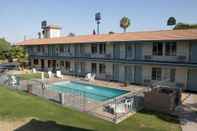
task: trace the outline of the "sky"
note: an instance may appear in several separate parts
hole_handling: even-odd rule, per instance
[[[119,22],[122,17],[125,16],[129,17],[131,21],[131,26],[126,30],[129,32],[141,31],[154,30],[161,30],[170,29],[173,27],[167,27],[166,25],[167,19],[171,16],[175,17],[178,22],[197,23],[197,0],[0,0],[0,38],[2,37],[13,43],[23,40],[26,35],[26,39],[37,38],[37,34],[41,29],[41,21],[46,19],[48,24],[56,24],[62,27],[61,35],[67,35],[71,32],[77,35],[92,34],[93,29],[96,29],[96,23],[94,19],[95,12],[101,12],[101,16],[102,18],[100,26],[100,33],[108,33],[109,31],[118,32],[123,32],[119,25]]]

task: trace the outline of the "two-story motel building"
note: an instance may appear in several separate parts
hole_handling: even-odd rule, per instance
[[[58,35],[60,30],[57,26],[47,26],[48,31],[44,39],[35,39],[27,40],[17,43],[18,45],[22,45],[27,48],[29,55],[29,62],[30,66],[38,69],[47,71],[50,70],[61,70],[63,74],[73,74],[83,76],[88,73],[91,72],[96,74],[96,78],[99,79],[114,81],[125,82],[136,84],[147,84],[158,81],[168,81],[173,84],[191,91],[197,91],[197,30],[193,29],[183,30],[174,30],[156,31],[142,32],[122,33],[78,36],[70,37],[61,37]]]

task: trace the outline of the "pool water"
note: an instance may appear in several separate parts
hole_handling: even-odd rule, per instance
[[[119,96],[123,94],[128,93],[128,91],[117,89],[110,88],[99,86],[94,85],[90,84],[87,84],[79,82],[70,81],[67,81],[63,82],[57,82],[50,85],[49,84],[49,89],[56,92],[61,92],[77,94],[84,95],[84,96],[97,101],[103,101]]]

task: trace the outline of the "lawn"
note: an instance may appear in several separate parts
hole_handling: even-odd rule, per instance
[[[41,73],[25,73],[27,74],[23,74],[17,75],[21,78],[19,79],[26,80],[37,79],[41,79]],[[47,73],[44,73],[45,78],[49,77],[48,76]]]
[[[86,113],[82,113],[71,109],[62,107],[59,105],[44,99],[35,96],[31,96],[23,92],[21,92],[10,90],[0,85],[0,121],[11,120],[21,119],[26,118],[36,118],[38,122],[42,123],[46,121],[55,121],[59,125],[58,131],[61,130],[63,131],[68,130],[79,131],[77,130],[84,131],[90,130],[103,131],[159,131],[179,131],[181,130],[177,120],[168,116],[163,115],[159,114],[152,114],[154,113],[144,111],[137,113],[128,119],[124,121],[119,124],[114,124],[97,118],[90,115]],[[56,131],[57,128],[52,131]],[[50,129],[52,130],[52,126]]]

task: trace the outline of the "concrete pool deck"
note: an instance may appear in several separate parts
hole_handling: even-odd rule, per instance
[[[123,84],[124,83],[118,82],[114,82],[110,81],[100,80],[96,79],[92,81],[88,81],[83,77],[78,77],[71,75],[63,75],[63,79],[60,79],[54,76],[54,73],[52,78],[45,78],[49,84],[60,81],[79,81],[88,82],[90,84],[99,85],[97,86],[102,86],[106,87],[119,89],[124,90],[130,91],[132,92],[145,91],[149,88],[147,86],[143,86],[139,85],[129,84],[129,85],[125,87]],[[12,70],[6,73],[9,74],[14,74],[18,75],[21,74],[32,73],[32,71],[30,70],[18,71]],[[38,71],[36,72],[40,73],[42,72]]]
[[[48,79],[47,77],[46,79],[49,84],[52,83],[60,81],[79,81],[84,82],[89,84],[93,84],[98,86],[102,86],[112,88],[124,90],[132,92],[146,91],[148,88],[146,86],[142,86],[136,85],[131,84],[127,86],[123,86],[123,83],[117,82],[108,81],[100,80],[96,79],[92,81],[88,81],[86,80],[82,77],[76,77],[68,75],[64,75],[63,79],[59,79],[55,77]]]

